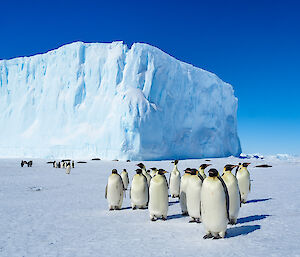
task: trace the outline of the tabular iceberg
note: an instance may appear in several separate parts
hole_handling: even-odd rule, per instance
[[[237,101],[232,86],[219,79],[216,75],[186,63],[179,61],[160,50],[147,44],[136,43],[129,49],[123,42],[103,43],[88,43],[76,42],[43,54],[0,61],[0,157],[73,158],[83,158],[98,157],[105,159],[155,160],[181,158],[221,157],[241,154],[241,149],[237,131]]]

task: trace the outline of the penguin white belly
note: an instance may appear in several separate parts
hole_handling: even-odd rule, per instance
[[[187,209],[188,213],[191,218],[199,219],[201,218],[200,211],[201,194],[202,182],[198,177],[191,176],[191,177],[189,180],[189,184],[186,191],[186,201]]]
[[[229,213],[230,221],[233,221],[233,223],[236,223],[238,215],[240,208],[240,194],[238,185],[237,180],[234,175],[230,174],[230,175],[222,177],[227,187],[229,198]]]
[[[176,197],[178,197],[180,194],[180,176],[179,172],[172,172],[170,175],[170,186],[169,184],[170,191],[170,195]]]
[[[239,191],[240,189],[241,199],[244,204],[247,200],[248,195],[250,191],[250,175],[248,171],[243,168],[237,172],[237,176],[236,176],[238,181]]]
[[[162,217],[167,218],[168,206],[168,191],[167,184],[164,178],[157,175],[152,178],[152,179],[150,183],[149,196],[149,205],[148,207],[150,215],[150,218],[156,217],[157,218]]]
[[[227,227],[228,220],[227,216],[226,201],[224,190],[222,185],[220,181],[216,178],[212,179],[213,178],[206,178],[203,183],[201,193],[201,211],[202,223],[203,223],[207,233],[212,233],[214,236],[220,233],[225,236],[225,234]]]
[[[180,203],[181,209],[183,214],[185,214],[187,213],[186,196],[186,191],[188,184],[189,179],[191,175],[185,175],[187,174],[183,175],[181,179],[180,190]]]
[[[66,168],[66,174],[70,174],[71,168],[71,166],[69,164]]]
[[[107,198],[109,206],[109,208],[113,207],[121,208],[123,200],[123,185],[122,180],[120,176],[115,174],[111,174],[108,180],[107,191]]]
[[[122,172],[121,175],[122,180],[124,185],[124,189],[127,190],[129,182],[128,173],[126,172]]]
[[[147,181],[145,177],[142,175],[136,175],[133,177],[130,194],[131,198],[131,204],[134,209],[134,207],[143,208],[147,206],[149,197]]]

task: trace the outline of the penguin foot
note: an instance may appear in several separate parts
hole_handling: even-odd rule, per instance
[[[188,222],[190,223],[194,223],[198,221],[195,219],[193,219]]]
[[[157,221],[157,218],[155,216],[151,218],[151,221]]]
[[[211,233],[207,234],[202,238],[205,239],[209,239],[213,237]]]
[[[114,210],[111,206],[111,208],[109,208],[109,211],[113,211]]]
[[[132,210],[136,210],[136,206],[132,206]]]
[[[200,219],[199,218],[197,219],[196,220],[197,223],[201,223]]]
[[[163,216],[162,219],[164,221],[168,220],[167,219],[167,218]]]
[[[148,208],[146,207],[148,206],[143,206],[139,209],[143,209],[143,210]]]
[[[236,221],[232,219],[232,220],[229,221],[229,224],[232,225],[236,225]]]
[[[214,235],[213,239],[219,239],[223,238],[219,235],[215,236]]]
[[[182,212],[182,216],[188,216],[188,212]]]

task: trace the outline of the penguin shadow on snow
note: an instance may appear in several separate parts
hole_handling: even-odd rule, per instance
[[[230,238],[235,237],[242,235],[246,235],[255,231],[261,228],[261,226],[259,225],[242,225],[244,226],[235,227],[227,229],[227,231],[226,238]]]
[[[175,204],[179,203],[178,199],[177,201],[173,201],[168,203],[169,206],[171,206]]]
[[[266,198],[264,199],[255,199],[247,201],[246,204],[251,203],[261,202],[265,201],[272,200],[272,198]]]
[[[175,215],[171,215],[167,216],[167,220],[169,220],[183,218],[187,217],[188,216],[184,216],[181,214],[173,214]]]
[[[237,224],[241,224],[249,222],[261,220],[266,218],[272,215],[254,215],[252,216],[251,216],[240,218],[237,220]]]

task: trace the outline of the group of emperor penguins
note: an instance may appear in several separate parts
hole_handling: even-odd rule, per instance
[[[72,162],[63,160],[60,162],[58,162],[54,161],[53,164],[53,168],[65,168],[66,170],[66,174],[70,174],[71,170],[71,166],[73,168],[75,168],[75,165],[73,159]]]
[[[233,165],[229,164],[225,165],[222,176],[220,176],[218,171],[212,167],[208,172],[207,177],[204,170],[212,164],[203,164],[197,169],[186,168],[182,177],[177,167],[178,160],[174,160],[174,168],[170,175],[168,184],[165,174],[168,172],[163,169],[152,168],[148,171],[143,163],[137,164],[138,168],[132,180],[130,191],[131,206],[133,210],[138,209],[144,209],[148,208],[151,221],[155,221],[159,218],[166,221],[169,202],[169,191],[172,198],[179,198],[182,215],[189,215],[191,219],[189,222],[203,223],[205,228],[206,233],[204,239],[210,238],[219,239],[225,237],[228,223],[233,225],[237,223],[238,214],[242,203],[246,203],[248,194],[250,191],[250,174],[247,168],[250,163],[245,163],[237,165]],[[119,175],[116,169],[112,169],[112,173],[109,177],[105,192],[105,197],[108,201],[109,210],[120,210],[122,205],[124,191],[128,189],[129,179],[126,169]],[[235,175],[231,174],[234,168],[236,168]]]

